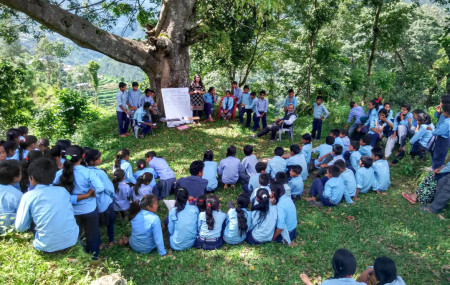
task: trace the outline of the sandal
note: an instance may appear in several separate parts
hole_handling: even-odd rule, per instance
[[[409,196],[410,195],[404,192],[402,192],[402,194],[403,198],[404,198],[409,202],[412,204],[416,204],[416,201],[412,200]]]
[[[418,209],[421,213],[422,211],[433,214],[428,208],[429,207],[423,206],[419,207]]]

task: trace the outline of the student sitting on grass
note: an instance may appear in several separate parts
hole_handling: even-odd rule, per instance
[[[287,176],[285,172],[279,172],[276,174],[275,181],[277,182],[283,185],[283,186],[285,190],[285,195],[290,198],[291,198],[291,190],[289,185],[287,182]]]
[[[334,165],[335,162],[339,160],[344,160],[343,156],[342,155],[343,148],[341,145],[337,144],[335,144],[332,149],[332,151],[331,156],[330,156],[323,160],[324,163],[319,166],[321,167],[317,173],[319,175],[325,174],[327,166],[328,167]]]
[[[194,245],[195,248],[200,248],[204,250],[214,250],[220,248],[223,244],[223,240],[222,231],[224,222],[226,218],[226,214],[220,210],[220,202],[217,196],[211,196],[206,199],[206,211],[199,214],[198,219],[198,235]]]
[[[276,173],[281,172],[286,172],[286,160],[282,158],[282,157],[284,153],[284,149],[280,146],[275,148],[274,152],[274,156],[273,158],[269,160],[266,171],[267,174],[270,174],[272,180],[276,178],[275,177]]]
[[[276,227],[275,231],[273,235],[272,241],[280,242],[284,242],[281,235],[282,231],[286,229],[288,231],[291,242],[289,245],[294,245],[293,240],[296,238],[297,234],[296,228],[298,223],[297,218],[297,214],[296,210],[295,205],[291,198],[285,194],[285,190],[282,184],[278,182],[271,183],[271,188],[273,195],[273,200],[271,197],[271,202],[273,201],[276,206],[277,214],[277,220]]]
[[[112,180],[114,187],[115,191],[114,198],[114,210],[120,214],[123,220],[125,218],[126,212],[130,209],[130,204],[129,200],[131,196],[131,189],[129,185],[124,182],[125,173],[122,169],[118,169],[114,171]]]
[[[5,160],[0,162],[0,233],[6,232],[8,226],[14,224],[14,220],[17,212],[17,209],[21,200],[23,193],[13,186],[13,185],[21,180],[21,175],[19,163],[17,160]]]
[[[372,189],[380,195],[383,191],[383,195],[388,193],[385,193],[388,189],[390,185],[390,173],[388,161],[383,159],[383,150],[381,147],[377,147],[372,150],[372,158],[374,162],[372,166],[374,171],[374,178],[372,186]]]
[[[156,171],[157,175],[160,179],[156,186],[157,194],[159,200],[168,196],[169,195],[176,180],[176,177],[173,171],[170,167],[165,159],[157,156],[156,152],[150,151],[145,154],[145,159],[150,167]]]
[[[384,257],[378,257],[375,261],[373,267],[368,267],[361,275],[357,280],[359,282],[365,282],[362,284],[371,284],[374,276],[378,284],[391,285],[407,285],[401,277],[397,275],[397,269],[394,261],[388,257],[382,256]]]
[[[243,184],[248,184],[250,177],[256,174],[257,173],[255,167],[258,162],[258,160],[254,154],[253,153],[253,147],[250,145],[245,145],[243,149],[243,151],[246,157],[242,160],[241,165],[242,170],[239,175],[239,181]]]
[[[179,188],[175,194],[175,207],[169,211],[168,220],[168,226],[167,226],[169,235],[170,247],[175,250],[185,250],[191,248],[194,244],[198,233],[197,227],[199,211],[198,207],[194,205],[190,205],[188,202],[189,195],[187,190],[183,188]]]
[[[335,206],[341,202],[345,189],[345,187],[342,181],[339,177],[340,173],[340,169],[335,165],[333,165],[329,167],[328,166],[326,175],[328,179],[325,184],[319,179],[315,179],[310,189],[309,193],[312,197],[307,200],[311,206],[321,207],[322,206]],[[316,196],[319,196],[319,201],[316,202]]]
[[[311,161],[312,146],[311,141],[312,139],[310,134],[308,133],[306,133],[302,135],[302,141],[301,154],[303,154],[308,165]]]
[[[156,248],[161,257],[167,254],[165,250],[160,218],[156,214],[158,207],[158,198],[154,195],[146,195],[142,199],[131,202],[129,213],[129,219],[131,223],[131,234],[130,238],[124,237],[118,242],[122,245],[126,245],[129,244],[134,251],[141,253],[150,253]]]
[[[192,161],[189,169],[191,176],[179,178],[176,184],[176,188],[182,187],[188,190],[189,196],[196,198],[200,195],[204,195],[206,190],[206,186],[208,185],[208,180],[202,178],[203,173],[204,165],[203,161]]]
[[[288,180],[288,184],[291,190],[291,196],[292,200],[296,201],[296,200],[300,199],[301,196],[303,192],[304,185],[303,180],[300,175],[302,171],[302,167],[299,165],[293,165],[290,170],[290,179]]]
[[[322,164],[323,159],[327,157],[332,151],[333,146],[334,142],[334,137],[330,136],[326,137],[325,143],[318,146],[319,147],[314,148],[312,152],[315,153],[319,153],[319,155],[317,159],[310,161],[313,162],[315,167],[318,169],[320,168],[320,164]]]
[[[374,177],[374,171],[372,167],[373,163],[373,161],[371,157],[367,156],[362,156],[360,162],[360,166],[356,172],[355,179],[356,177],[356,188],[357,186],[356,193],[354,199],[355,201],[359,200],[358,196],[361,192],[362,193],[364,194],[369,192],[372,187],[375,178]]]
[[[355,173],[356,171],[359,167],[359,162],[362,155],[361,154],[358,150],[359,150],[360,144],[359,146],[359,141],[352,141],[349,147],[349,151],[344,154],[343,156],[347,163],[347,167],[353,171]]]
[[[147,163],[145,159],[139,159],[136,164],[137,171],[134,174],[133,172],[133,176],[136,180],[145,173],[151,173],[153,177],[153,178],[150,184],[153,188],[156,187],[156,178],[158,178],[158,176],[156,172],[153,168],[149,167],[147,167]]]
[[[66,249],[76,244],[78,239],[79,232],[79,228],[76,222],[73,208],[71,204],[71,196],[69,192],[62,187],[52,185],[56,173],[56,169],[52,161],[47,158],[39,158],[32,163],[29,168],[29,177],[34,189],[24,194],[19,205],[15,222],[15,226],[18,231],[24,231],[28,230],[33,222],[35,232],[33,244],[36,249],[46,252],[54,252]]]
[[[254,175],[250,177],[249,182],[248,184],[244,184],[242,187],[245,192],[250,195],[252,195],[253,191],[260,188],[262,186],[259,181],[259,178],[261,174],[265,174],[266,172],[267,164],[263,162],[258,162],[255,167],[257,174]]]
[[[218,173],[218,163],[212,160],[215,158],[212,150],[208,150],[204,152],[203,161],[204,165],[202,178],[207,180],[208,182],[207,186],[206,187],[206,192],[210,193],[214,193],[216,190],[218,186],[217,171]]]
[[[124,170],[125,174],[124,184],[125,183],[126,183],[130,185],[130,187],[136,184],[136,179],[133,175],[132,168],[131,164],[129,162],[130,156],[130,152],[128,149],[124,148],[125,149],[122,149],[117,153],[116,158],[114,165],[114,171],[118,169],[120,169]]]
[[[246,209],[250,203],[249,195],[245,193],[242,193],[237,196],[236,208],[232,205],[228,205],[233,207],[228,207],[230,208],[227,214],[227,218],[225,222],[224,237],[224,241],[229,244],[240,244],[245,240],[248,229],[249,230],[252,223],[251,218],[251,212]]]
[[[344,184],[345,188],[344,194],[344,198],[347,203],[352,204],[354,203],[352,199],[356,194],[357,185],[354,173],[349,169],[346,168],[346,164],[343,160],[340,160],[336,161],[335,165],[339,167],[341,172],[340,177],[342,180]]]
[[[340,131],[337,129],[332,129],[329,135],[333,137],[335,140],[333,146],[336,145],[341,145],[345,150],[345,146],[343,141],[340,136]]]
[[[362,156],[371,156],[372,152],[371,140],[371,136],[372,135],[368,134],[366,135],[360,139],[359,143],[360,143],[359,151]]]
[[[239,173],[243,170],[239,159],[235,158],[236,152],[236,147],[232,145],[227,148],[226,158],[221,160],[219,164],[218,170],[218,174],[221,180],[224,185],[224,189],[228,189],[230,187],[234,189],[239,177]]]
[[[276,207],[270,203],[270,195],[268,190],[263,188],[259,188],[256,195],[256,200],[259,204],[252,206],[252,217],[251,219],[252,223],[250,227],[251,230],[247,232],[246,242],[251,245],[256,245],[272,241],[274,231],[275,231],[277,219],[277,212]]]
[[[307,164],[306,160],[304,156],[300,151],[300,149],[299,145],[295,144],[290,146],[290,153],[291,157],[286,160],[287,172],[288,176],[289,175],[289,171],[292,166],[295,165],[299,165],[302,167],[302,171],[301,176],[303,180],[306,180],[308,176]]]
[[[270,185],[270,177],[269,175],[265,173],[261,173],[261,175],[259,175],[259,181],[258,183],[259,187],[254,189],[251,194],[250,199],[252,203],[254,203],[256,198],[257,191],[262,188],[264,188],[268,190],[269,194],[271,194]]]
[[[131,190],[131,200],[134,201],[143,198],[144,196],[153,194],[153,188],[150,184],[153,179],[153,175],[150,173],[144,173],[143,175],[137,178],[137,182],[136,183]]]
[[[348,132],[346,129],[341,129],[339,135],[339,136],[342,141],[344,148],[344,152],[348,151],[349,150],[350,140]]]

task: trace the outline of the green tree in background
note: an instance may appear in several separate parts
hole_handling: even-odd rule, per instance
[[[91,79],[92,84],[95,92],[94,101],[95,105],[98,105],[98,88],[99,84],[98,71],[100,69],[100,65],[96,62],[91,60],[91,61],[88,62],[88,69]]]

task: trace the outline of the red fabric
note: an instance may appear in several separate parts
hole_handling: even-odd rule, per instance
[[[236,98],[234,98],[234,96],[231,96],[231,98],[233,98],[234,104],[232,114],[232,120],[233,122],[235,118],[236,104]],[[220,101],[219,104],[218,120],[222,119],[221,118],[221,107],[223,99],[227,96],[223,96]]]

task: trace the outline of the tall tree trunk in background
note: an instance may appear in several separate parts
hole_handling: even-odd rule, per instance
[[[148,75],[152,89],[156,89],[156,101],[164,113],[160,88],[173,87],[189,87],[189,66],[190,62],[189,51],[189,46],[195,43],[198,39],[197,30],[198,24],[192,22],[196,0],[162,0],[159,21],[154,29],[147,31],[147,41],[132,40],[118,36],[101,29],[84,19],[44,0],[0,0],[1,4],[21,12],[55,32],[74,41],[79,46],[99,52],[121,62],[139,67]]]
[[[378,40],[379,34],[379,19],[381,12],[383,4],[383,0],[380,0],[380,1],[376,7],[374,24],[373,27],[373,35],[371,47],[371,51],[370,56],[368,61],[368,65],[367,80],[369,81],[370,77],[372,74],[373,63],[375,58],[376,46]],[[365,91],[363,95],[363,102],[366,100],[367,90]]]
[[[447,74],[446,79],[446,95],[450,95],[450,74]]]
[[[308,41],[309,45],[308,46],[308,53],[309,59],[307,71],[307,78],[306,97],[306,102],[309,102],[310,98],[311,90],[311,83],[312,63],[312,59],[315,39],[318,32],[318,28],[315,28],[311,33],[311,34]],[[318,9],[317,8],[317,0],[315,0],[314,3],[314,10]]]

